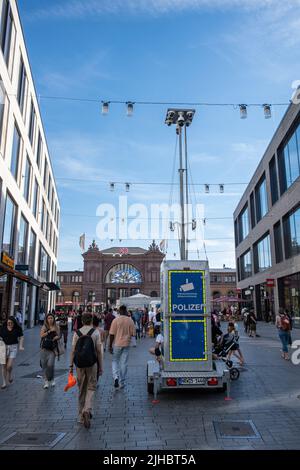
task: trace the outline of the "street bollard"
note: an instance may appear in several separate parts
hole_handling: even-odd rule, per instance
[[[230,397],[231,385],[230,372],[231,371],[228,370],[224,371],[224,376],[225,376],[227,380],[226,397],[223,399],[226,401],[230,401],[233,399]]]

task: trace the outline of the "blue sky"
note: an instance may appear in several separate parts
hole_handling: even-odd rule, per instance
[[[41,109],[61,202],[61,219],[59,269],[78,269],[83,266],[78,240],[85,231],[88,245],[96,235],[96,207],[103,202],[117,205],[119,195],[128,195],[128,204],[169,203],[170,187],[166,185],[132,185],[128,194],[123,185],[117,185],[114,192],[109,191],[109,181],[150,182],[171,182],[176,129],[164,125],[167,105],[135,105],[133,118],[126,117],[124,104],[111,104],[108,116],[101,116],[101,100],[232,103],[288,103],[292,94],[291,82],[300,78],[299,66],[300,52],[300,2],[296,0],[282,2],[275,0],[97,0],[19,0],[19,7],[37,92],[42,96]],[[246,183],[251,177],[286,108],[279,106],[272,109],[272,119],[265,120],[261,108],[248,108],[248,119],[241,120],[237,109],[230,107],[197,107],[192,126],[188,129],[189,157],[194,183],[225,183],[225,193],[219,194],[217,186],[212,187],[209,195],[204,194],[204,186],[197,186],[197,202],[204,204],[206,248],[211,267],[234,266],[233,224],[231,217],[246,185],[226,185],[231,182]],[[106,248],[111,245],[148,247],[151,240],[127,240],[111,242],[107,240],[97,240],[99,247]],[[42,97],[53,96],[91,99],[99,102],[71,101],[47,99]],[[168,256],[172,258],[178,253],[177,242],[170,242]],[[195,258],[197,253],[191,253],[190,258]],[[63,177],[81,181],[68,181]],[[204,258],[203,248],[199,257]]]

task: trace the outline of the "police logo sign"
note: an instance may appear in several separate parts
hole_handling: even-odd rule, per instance
[[[170,270],[168,273],[169,313],[178,314],[204,314],[206,309],[205,306],[206,302],[205,279],[205,272],[200,270],[194,271],[186,271]]]

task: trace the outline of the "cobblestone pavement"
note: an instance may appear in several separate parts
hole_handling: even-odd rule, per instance
[[[44,391],[42,379],[35,376],[39,374],[39,327],[25,332],[25,352],[19,352],[14,369],[15,377],[14,383],[0,393],[0,449],[37,449],[27,442],[22,446],[3,442],[11,433],[64,433],[62,438],[52,449],[160,449],[177,449],[300,449],[300,367],[282,359],[280,355],[280,345],[274,325],[260,322],[258,326],[259,338],[248,338],[242,332],[240,344],[246,359],[246,365],[241,371],[240,379],[232,385],[232,401],[224,401],[224,394],[216,391],[172,390],[159,394],[159,404],[152,404],[152,397],[148,396],[146,386],[146,364],[150,357],[148,350],[154,339],[142,339],[130,352],[128,386],[122,390],[114,391],[111,373],[111,355],[105,352],[105,370],[95,397],[94,415],[91,428],[87,430],[77,423],[77,387],[64,393],[63,388],[66,383],[69,354],[65,355],[56,365],[57,376],[55,388]],[[214,422],[251,420],[259,434],[256,438],[219,438]],[[300,330],[293,330],[293,339],[300,339]],[[25,377],[32,374],[31,378]]]

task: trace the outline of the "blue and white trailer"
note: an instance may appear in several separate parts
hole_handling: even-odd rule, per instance
[[[163,261],[161,268],[162,324],[164,340],[164,352],[160,361],[156,360],[148,361],[147,372],[148,393],[154,393],[155,400],[159,391],[172,388],[183,389],[189,388],[216,389],[226,390],[229,395],[230,373],[224,361],[213,360],[212,353],[210,300],[210,288],[209,269],[207,261]]]

